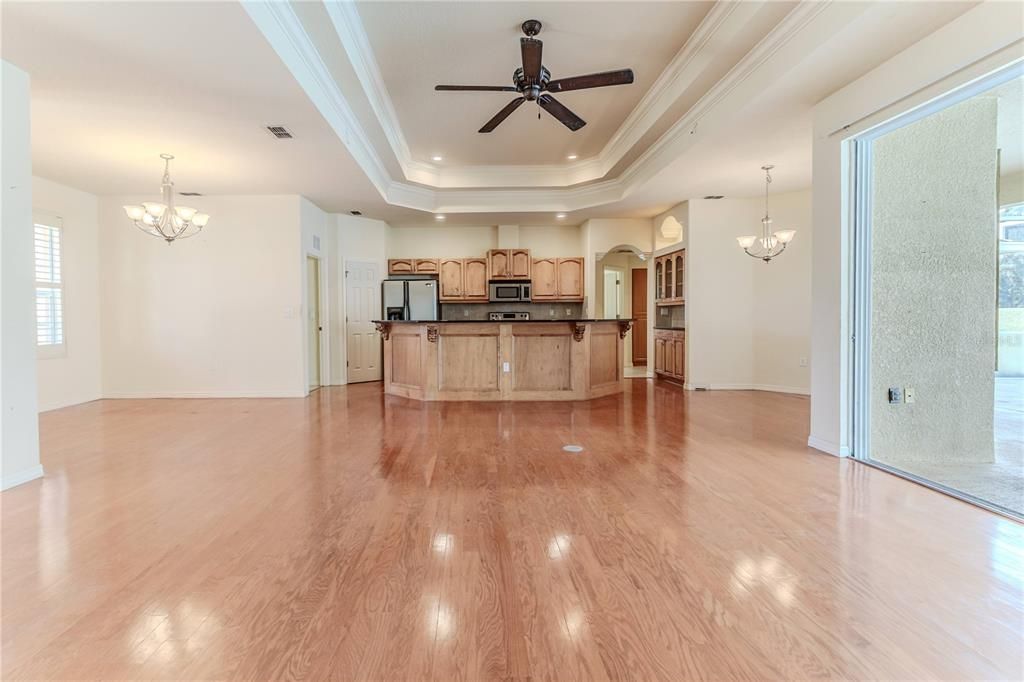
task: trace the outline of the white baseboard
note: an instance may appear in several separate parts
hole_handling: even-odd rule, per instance
[[[39,478],[43,477],[44,471],[42,465],[37,465],[24,471],[2,477],[0,480],[0,490],[6,490]]]
[[[808,437],[807,445],[822,452],[838,457],[849,457],[851,453],[848,446],[841,446],[837,443],[816,437],[812,435]]]
[[[807,389],[795,387],[761,384],[725,384],[721,383],[705,384],[693,384],[687,383],[684,387],[688,390],[694,390],[698,387],[708,390],[751,390],[782,393],[798,395],[810,395],[810,391]]]
[[[309,394],[304,391],[297,391],[293,389],[284,389],[275,391],[224,391],[220,390],[200,391],[108,391],[103,394],[103,399],[194,399],[217,398],[304,398]]]

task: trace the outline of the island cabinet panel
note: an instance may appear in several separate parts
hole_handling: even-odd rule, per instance
[[[464,281],[463,290],[464,300],[471,301],[487,301],[489,297],[487,261],[483,258],[466,258],[464,262]]]
[[[572,391],[571,356],[573,339],[570,334],[519,334],[514,336],[514,356],[515,360],[513,390],[518,391]]]
[[[464,266],[463,259],[441,259],[439,265],[439,299],[442,301],[453,301],[463,300],[463,290]]]
[[[500,387],[499,330],[497,325],[466,325],[445,327],[439,335],[437,342],[437,384],[439,392],[498,392]]]
[[[607,392],[617,392],[623,378],[622,361],[623,342],[617,328],[609,325],[594,327],[590,334],[590,384],[592,392],[601,392],[611,389]]]
[[[533,259],[532,268],[532,291],[531,296],[533,300],[554,300],[558,298],[557,279],[557,259],[553,258]]]

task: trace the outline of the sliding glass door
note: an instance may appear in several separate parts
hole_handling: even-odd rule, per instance
[[[1024,200],[1024,141],[1021,122],[1024,74],[1017,64],[859,136],[853,141],[855,237],[854,262],[854,456],[983,505],[1019,515],[1024,514],[1024,331],[1024,231],[1011,224]]]

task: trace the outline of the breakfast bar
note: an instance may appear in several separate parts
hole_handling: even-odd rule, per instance
[[[623,341],[633,322],[625,319],[563,319],[538,321],[414,321],[381,320],[374,322],[384,341],[384,388],[388,394],[427,401],[523,401],[582,400],[620,393],[624,388],[623,361]]]

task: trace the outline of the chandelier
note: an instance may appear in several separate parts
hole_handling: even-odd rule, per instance
[[[169,174],[169,163],[174,157],[168,153],[159,155],[165,162],[164,174],[161,183],[162,202],[145,202],[141,205],[127,205],[122,207],[134,225],[147,234],[164,239],[169,244],[176,240],[197,235],[207,223],[210,216],[204,213],[200,213],[194,208],[174,205],[174,186]]]
[[[782,253],[795,235],[795,230],[790,229],[771,232],[772,220],[769,216],[768,207],[768,189],[772,179],[770,172],[774,167],[773,165],[762,166],[766,176],[765,187],[765,214],[761,221],[762,225],[761,235],[737,237],[737,241],[746,254],[752,257],[760,259],[767,263]]]

